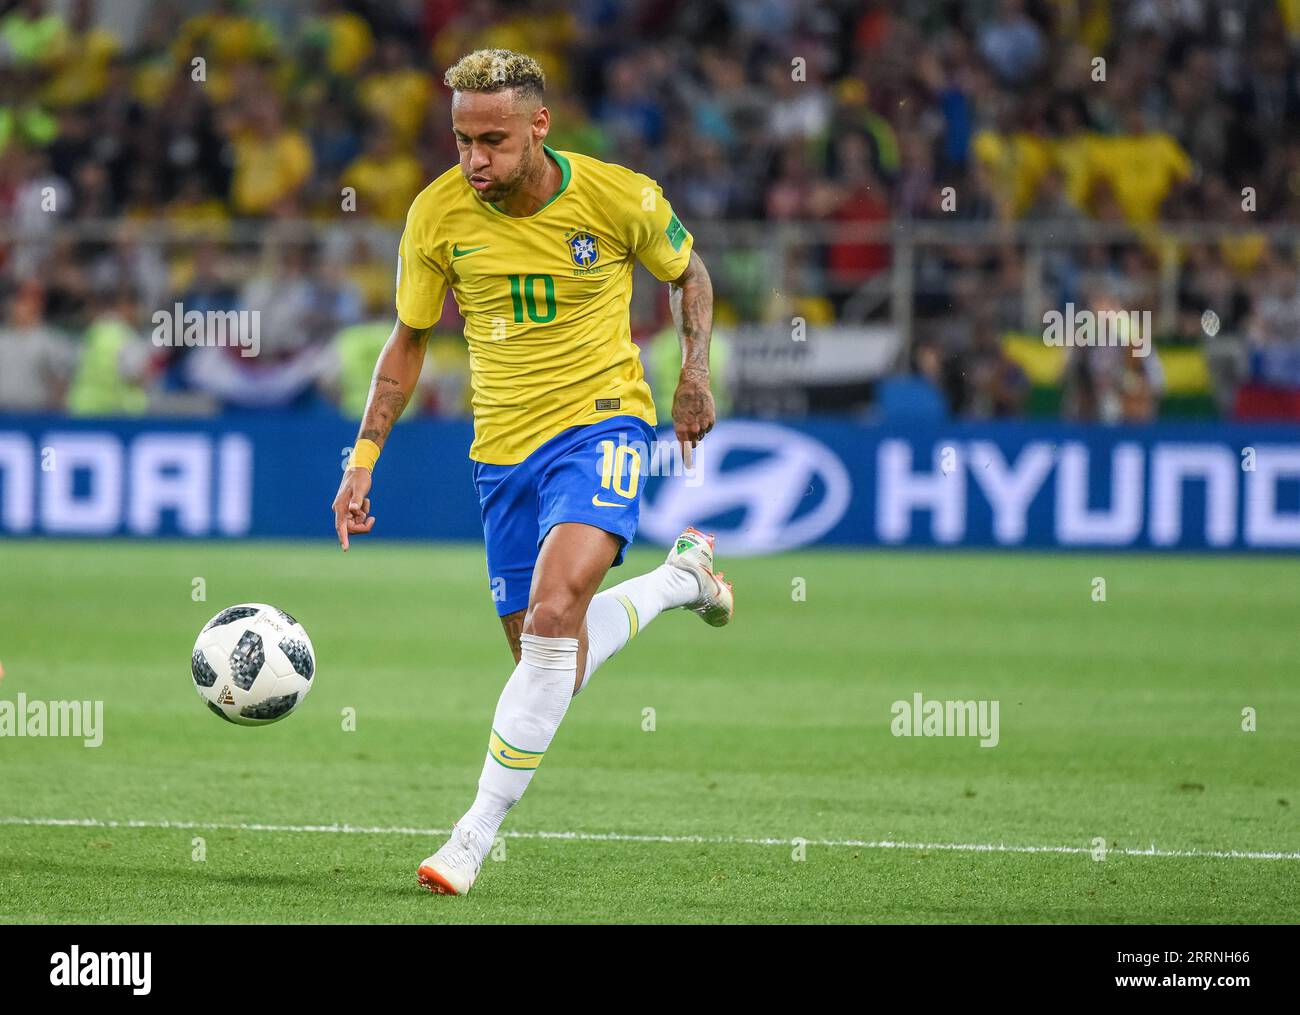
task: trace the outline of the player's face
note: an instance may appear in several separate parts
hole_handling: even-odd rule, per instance
[[[538,107],[518,98],[513,90],[492,93],[454,92],[452,106],[452,123],[459,151],[461,172],[481,200],[497,203],[515,193],[532,174],[535,167],[536,153],[549,128],[549,115],[545,107]]]

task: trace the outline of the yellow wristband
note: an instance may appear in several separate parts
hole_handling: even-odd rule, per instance
[[[368,439],[362,438],[356,442],[348,462],[348,468],[363,468],[371,472],[380,454],[380,448],[376,443]]]

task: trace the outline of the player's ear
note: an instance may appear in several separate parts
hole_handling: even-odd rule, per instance
[[[550,120],[549,110],[544,106],[539,106],[533,117],[532,124],[531,123],[534,138],[538,141],[544,141],[549,132]]]

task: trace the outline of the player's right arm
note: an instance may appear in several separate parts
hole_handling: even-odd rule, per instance
[[[412,328],[399,320],[378,359],[356,444],[361,449],[363,440],[371,442],[380,450],[416,389],[432,328]],[[372,469],[356,463],[355,458],[346,470],[332,506],[340,545],[345,552],[349,547],[349,535],[369,533],[376,519],[369,515]]]
[[[399,245],[396,284],[397,323],[378,360],[354,451],[332,506],[341,547],[345,552],[349,547],[349,535],[369,533],[376,519],[369,515],[372,466],[393,427],[415,391],[431,333],[442,312],[448,277],[444,260],[446,243],[437,243],[439,214],[429,209],[434,184],[417,196],[410,209]]]

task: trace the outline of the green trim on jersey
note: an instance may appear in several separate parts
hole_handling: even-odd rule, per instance
[[[526,216],[512,216],[505,212],[494,203],[488,202],[489,206],[499,213],[508,218],[531,218],[538,214],[556,200],[566,189],[571,179],[572,172],[570,162],[561,154],[543,144],[543,151],[552,158],[561,169],[562,177],[558,189],[534,212]]]

